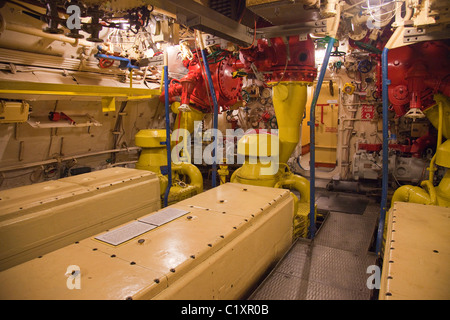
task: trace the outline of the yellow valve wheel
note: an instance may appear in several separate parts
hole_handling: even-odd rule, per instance
[[[350,95],[354,93],[355,89],[355,86],[351,83],[345,83],[343,89],[343,90],[345,93]]]

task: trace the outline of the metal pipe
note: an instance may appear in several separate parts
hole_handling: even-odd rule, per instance
[[[438,112],[439,116],[438,121],[438,132],[436,150],[438,149],[442,142],[442,138],[443,118],[443,105],[441,101],[439,101],[438,104]],[[429,173],[429,180],[431,184],[433,184],[434,178],[435,167],[434,166],[436,159],[437,153],[436,151],[430,162],[429,169],[428,167]]]
[[[165,191],[164,200],[164,207],[166,207],[168,203],[168,198],[170,190],[172,183],[172,175],[171,160],[170,127],[170,114],[169,112],[170,108],[168,91],[169,93],[168,67],[167,50],[164,54],[164,74],[165,98],[165,109],[166,131],[166,141],[160,143],[166,145],[167,155],[167,165],[168,183]]]
[[[382,135],[383,139],[382,150],[382,193],[380,213],[379,223],[377,235],[376,247],[376,251],[377,255],[380,255],[383,236],[386,215],[387,205],[388,179],[388,109],[389,105],[388,92],[388,88],[390,81],[388,78],[388,53],[389,49],[385,47],[382,52],[382,103],[383,101],[382,115],[383,119],[382,120],[383,128]]]
[[[310,127],[310,214],[310,238],[313,239],[315,235],[316,230],[315,225],[315,108],[320,92],[322,84],[326,71],[328,64],[329,58],[336,38],[330,37],[319,76],[318,82],[316,86],[313,97],[311,105],[310,114],[310,121],[307,123]]]
[[[213,113],[213,130],[214,128],[213,135],[214,139],[213,144],[213,152],[212,175],[212,188],[216,187],[217,181],[216,183],[217,177],[216,179],[217,171],[217,157],[216,153],[217,147],[217,142],[218,134],[217,136],[218,120],[218,106],[217,99],[213,83],[207,58],[207,52],[203,44],[200,32],[198,30],[198,34],[200,43],[202,57],[208,82],[209,88],[213,102],[214,106]]]
[[[194,165],[190,163],[183,163],[178,164],[173,165],[173,170],[189,177],[189,185],[193,186],[197,188],[197,192],[199,193],[203,192],[203,177],[200,170]]]
[[[11,31],[35,36],[48,39],[55,41],[59,41],[67,43],[75,47],[78,45],[89,47],[93,46],[93,43],[88,42],[84,40],[70,38],[63,35],[46,33],[38,29],[33,28],[20,25],[13,23],[5,23],[5,29]]]
[[[80,158],[93,156],[110,153],[121,152],[128,151],[126,152],[142,150],[140,147],[131,147],[127,148],[114,149],[101,151],[77,155],[69,156],[46,160],[38,162],[24,164],[11,166],[2,168],[0,168],[0,172],[4,172],[17,170],[46,165],[49,164],[71,160]]]

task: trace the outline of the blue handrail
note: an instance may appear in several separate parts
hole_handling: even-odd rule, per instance
[[[166,141],[160,143],[166,145],[167,155],[167,164],[168,184],[165,191],[164,200],[164,207],[166,207],[168,203],[168,198],[170,190],[172,183],[171,157],[170,131],[170,116],[169,112],[170,108],[169,101],[169,89],[168,72],[168,68],[167,63],[164,68],[164,75],[165,97],[165,104],[166,136]]]
[[[309,216],[310,220],[310,238],[313,239],[315,235],[316,230],[315,223],[315,109],[316,105],[320,92],[322,84],[326,71],[331,51],[334,45],[335,39],[330,36],[328,43],[326,51],[319,75],[318,81],[313,97],[311,105],[310,114],[310,121],[307,123],[310,127],[310,212]]]
[[[218,135],[217,137],[218,119],[218,105],[213,83],[211,76],[209,65],[207,58],[207,53],[206,49],[201,50],[204,65],[209,87],[211,94],[214,106],[213,115],[213,125],[214,131],[213,135],[214,139],[213,144],[213,152],[212,175],[212,188],[216,187],[217,181],[216,183],[217,167],[217,156],[216,152],[217,148],[217,141]]]
[[[376,246],[376,252],[378,256],[381,251],[382,240],[383,236],[387,206],[388,178],[388,107],[389,103],[388,96],[388,88],[390,81],[388,78],[388,48],[384,48],[382,52],[382,119],[383,128],[382,133],[383,138],[382,151],[382,196],[381,201],[380,216],[377,235]]]

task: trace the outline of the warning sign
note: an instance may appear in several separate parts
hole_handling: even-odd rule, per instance
[[[372,105],[362,105],[361,112],[361,120],[367,120],[369,121],[374,119],[375,107]]]

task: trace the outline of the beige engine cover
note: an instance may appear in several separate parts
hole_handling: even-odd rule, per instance
[[[239,299],[245,297],[287,250],[292,242],[293,200],[288,190],[238,184],[227,183],[153,213],[148,214],[113,229],[88,238],[7,270],[0,273],[0,299],[190,299]],[[182,212],[177,217],[120,243],[119,236],[138,225],[157,217],[169,216],[172,211]],[[70,279],[70,266],[79,271],[74,279]],[[111,242],[118,241],[114,244],[103,242],[107,237]]]
[[[157,174],[147,171],[123,168],[111,168],[56,180],[0,191],[0,270],[6,269],[88,237],[160,208],[160,186]]]

